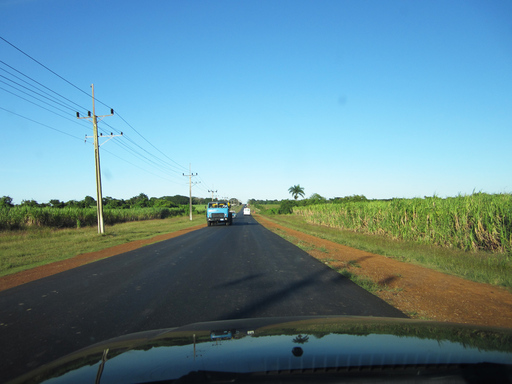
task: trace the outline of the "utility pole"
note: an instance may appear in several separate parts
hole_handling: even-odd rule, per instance
[[[88,116],[81,117],[78,111],[76,115],[78,119],[92,119],[93,125],[93,132],[95,155],[95,167],[96,179],[97,201],[98,233],[103,235],[104,231],[103,208],[101,179],[99,150],[98,129],[97,125],[98,121],[98,117],[101,117],[100,121],[105,117],[109,116],[113,116],[114,112],[111,108],[111,113],[108,115],[95,116],[95,109],[94,84],[91,85],[92,91],[92,117],[90,111],[88,112]],[[114,135],[111,133],[110,137],[107,141],[116,136],[123,136],[121,131],[121,135]],[[86,140],[88,137],[86,135]]]
[[[212,193],[212,202],[214,199],[214,193],[217,193],[217,190],[213,191],[215,190],[209,190],[207,191]]]
[[[192,221],[192,178],[193,176],[197,176],[198,175],[197,173],[193,174],[191,171],[191,165],[189,162],[189,173],[190,174],[186,175],[183,173],[183,176],[187,176],[189,177],[189,209],[190,221]],[[197,182],[193,183],[196,184],[197,184]]]

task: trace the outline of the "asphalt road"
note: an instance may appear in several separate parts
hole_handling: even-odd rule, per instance
[[[258,224],[252,217],[239,215],[231,226],[216,226],[204,228],[173,239],[151,245],[4,291],[0,293],[0,382],[10,379],[66,354],[97,342],[125,334],[146,330],[174,327],[196,322],[244,318],[316,315],[341,315],[407,317],[401,312],[364,290],[299,249]]]

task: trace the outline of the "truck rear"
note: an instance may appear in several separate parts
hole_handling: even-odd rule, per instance
[[[217,223],[224,223],[227,225],[232,225],[232,214],[230,211],[230,206],[229,202],[223,201],[218,201],[216,202],[210,202],[207,207],[206,216],[208,226]]]

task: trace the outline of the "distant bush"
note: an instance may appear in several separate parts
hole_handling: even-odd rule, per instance
[[[293,208],[299,205],[299,204],[297,201],[293,200],[283,200],[280,205],[278,209],[278,213],[281,214],[289,214],[293,213]]]
[[[337,197],[336,197],[330,200],[331,203],[340,203],[359,202],[364,202],[369,200],[363,195],[351,195],[353,196]]]

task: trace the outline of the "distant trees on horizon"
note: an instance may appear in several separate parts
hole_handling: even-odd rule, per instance
[[[117,199],[109,196],[103,197],[103,206],[107,209],[123,209],[149,207],[173,208],[189,204],[189,197],[180,195],[158,197],[153,197],[149,198],[146,194],[142,193],[129,199]],[[39,203],[34,200],[24,200],[19,204],[14,204],[12,198],[8,196],[4,196],[0,198],[0,208],[8,208],[16,206],[61,208],[70,207],[83,208],[96,207],[96,200],[90,196],[86,196],[82,201],[70,200],[66,202],[56,199],[52,199],[47,203]],[[193,205],[205,205],[212,199],[204,198],[192,197]]]

